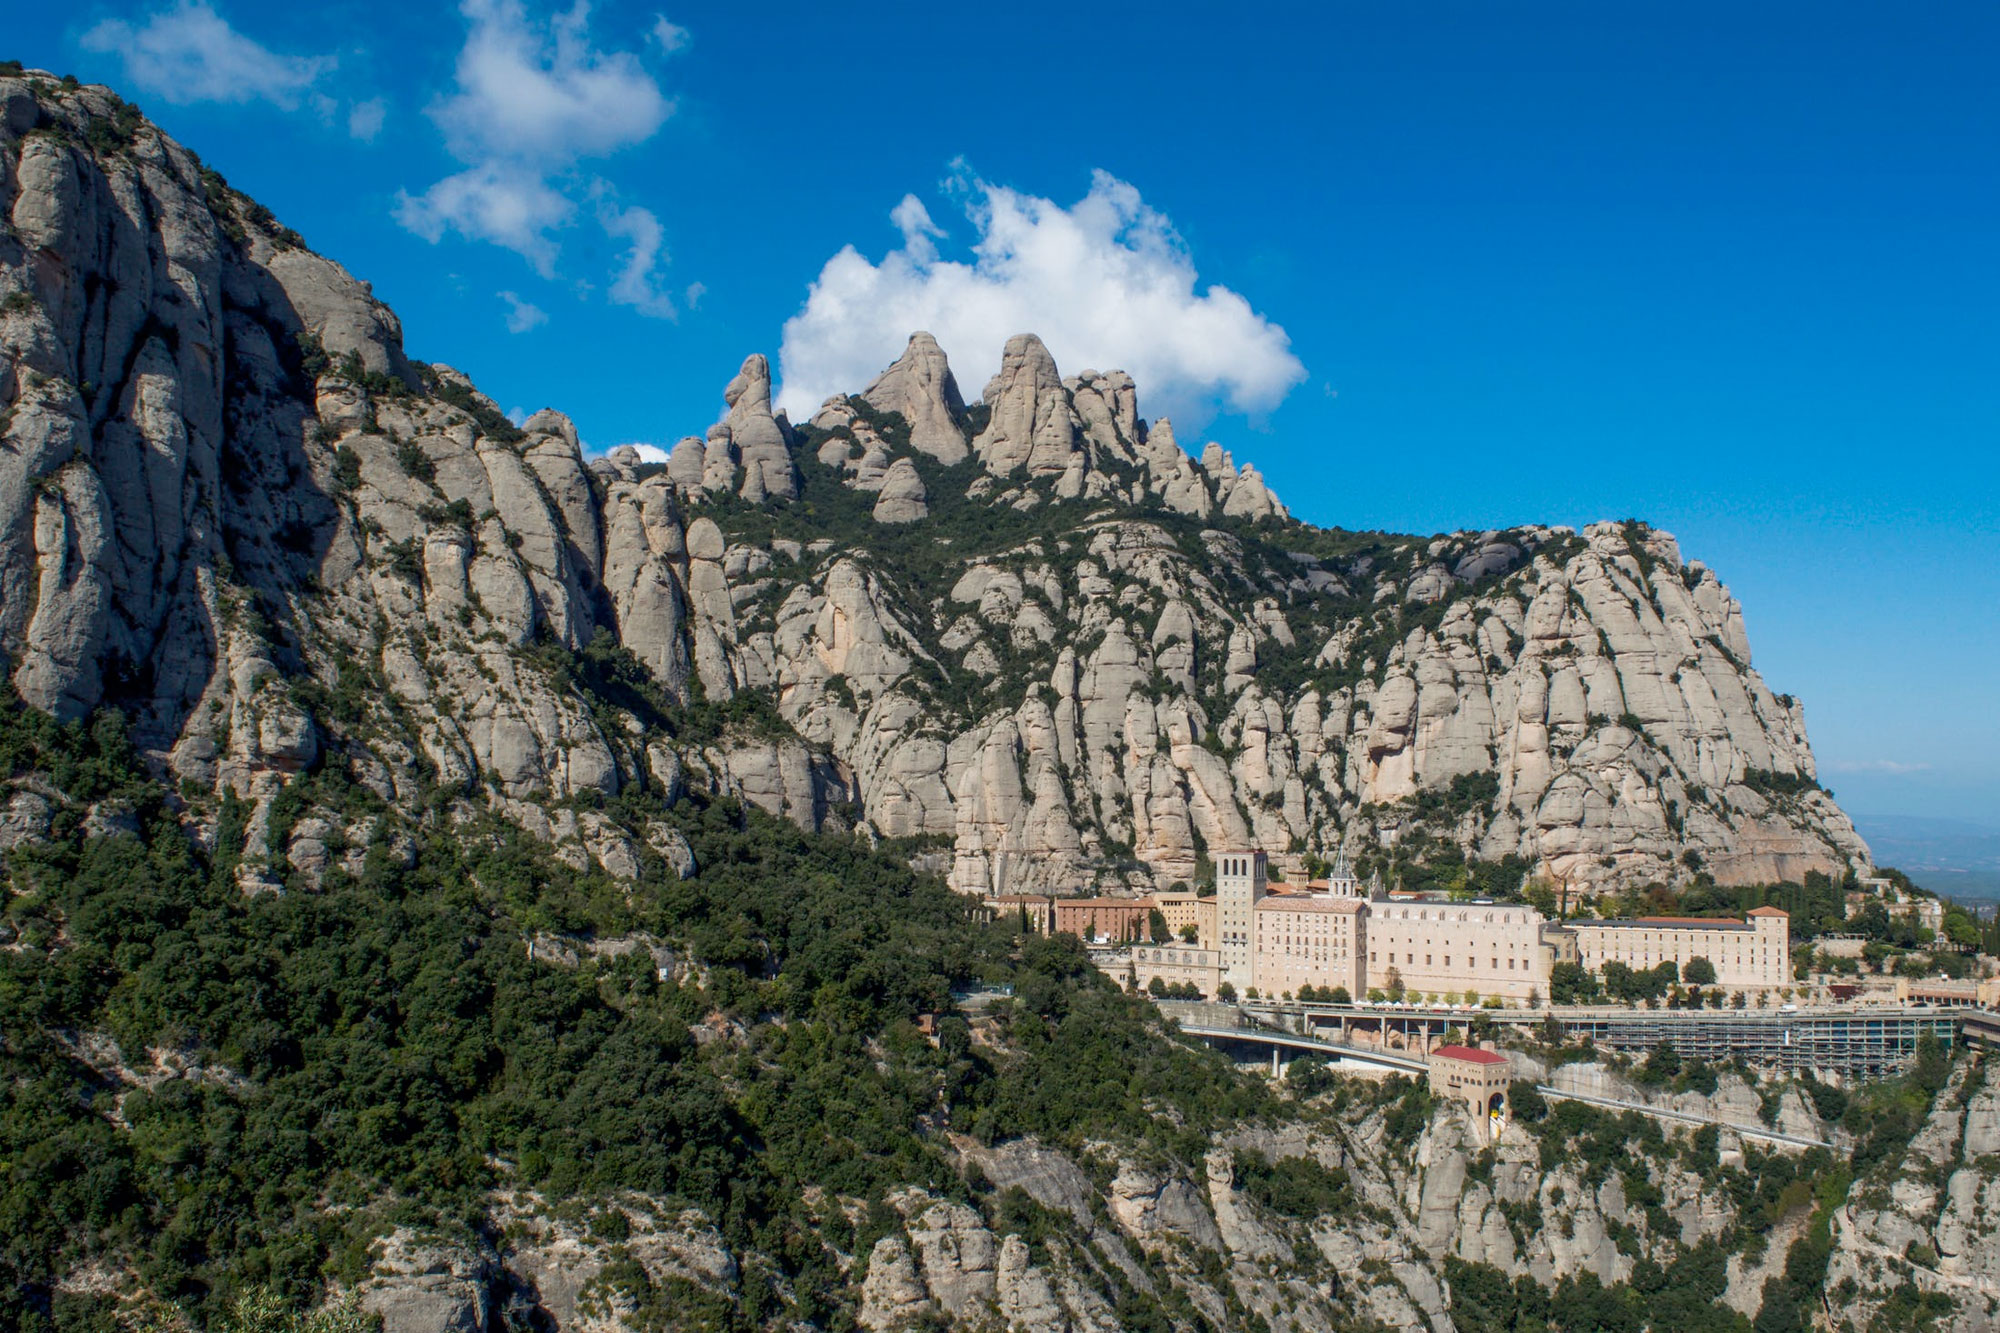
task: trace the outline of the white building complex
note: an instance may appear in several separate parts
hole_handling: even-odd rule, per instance
[[[1758,991],[1786,985],[1791,981],[1788,914],[1777,907],[1753,908],[1744,920],[1697,918],[1646,918],[1569,922],[1566,927],[1574,934],[1583,964],[1595,970],[1614,960],[1640,971],[1668,961],[1682,969],[1696,957],[1705,958],[1716,971],[1715,985],[1730,990]]]
[[[1143,989],[1155,979],[1214,995],[1224,981],[1238,994],[1295,995],[1307,986],[1361,998],[1373,990],[1521,1001],[1547,997],[1553,968],[1566,961],[1596,970],[1612,960],[1642,971],[1670,961],[1680,970],[1699,957],[1713,965],[1717,986],[1751,993],[1790,985],[1789,918],[1780,908],[1758,907],[1744,919],[1674,918],[1551,921],[1529,904],[1391,896],[1377,884],[1366,896],[1343,855],[1329,880],[1301,892],[1268,883],[1265,854],[1254,850],[1219,854],[1212,915],[1175,896],[1173,925],[1196,924],[1196,941],[1137,947],[1132,954],[1133,977]]]

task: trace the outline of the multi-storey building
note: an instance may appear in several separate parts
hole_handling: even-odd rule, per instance
[[[1191,925],[1195,932],[1194,943],[1201,948],[1213,950],[1216,946],[1217,918],[1217,900],[1214,896],[1202,897],[1192,891],[1186,892],[1155,894],[1152,899],[1153,906],[1160,911],[1177,943],[1185,943],[1182,932]]]
[[[1732,990],[1771,990],[1790,984],[1789,919],[1779,908],[1757,908],[1743,920],[1700,918],[1549,921],[1527,903],[1391,897],[1376,882],[1366,897],[1343,856],[1329,880],[1300,893],[1268,884],[1265,855],[1255,851],[1225,851],[1216,857],[1216,895],[1210,899],[1183,892],[1146,898],[1055,899],[1044,916],[1029,899],[989,899],[994,910],[1029,911],[1038,928],[1072,932],[1085,940],[1137,942],[1131,968],[1142,989],[1157,975],[1167,984],[1191,984],[1211,996],[1226,980],[1239,995],[1296,996],[1303,988],[1344,989],[1357,1000],[1372,991],[1518,1001],[1546,999],[1554,965],[1574,961],[1594,970],[1613,960],[1642,971],[1670,961],[1680,970],[1698,956],[1714,966],[1717,985]],[[1151,914],[1157,909],[1176,938],[1161,945],[1150,941]],[[1177,938],[1187,924],[1196,927],[1193,944]]]
[[[1094,898],[1090,899],[1056,899],[1054,907],[1054,931],[1072,933],[1085,941],[1128,941],[1145,939],[1152,909],[1151,899],[1142,898]]]
[[[1481,999],[1545,997],[1554,963],[1577,958],[1574,941],[1559,926],[1546,921],[1536,909],[1526,904],[1419,900],[1370,902],[1365,927],[1368,989],[1408,991],[1440,995],[1474,991]]]
[[[1181,944],[1164,946],[1138,946],[1131,951],[1132,979],[1139,991],[1149,991],[1155,977],[1165,986],[1190,985],[1205,998],[1217,995],[1222,978],[1221,954],[1216,950]]]
[[[1224,852],[1215,857],[1217,896],[1217,947],[1222,957],[1223,975],[1240,993],[1256,984],[1254,971],[1255,907],[1268,891],[1266,856],[1259,850]]]
[[[1681,970],[1696,957],[1705,958],[1716,971],[1716,985],[1729,990],[1764,991],[1792,984],[1788,914],[1781,909],[1767,906],[1750,910],[1745,919],[1681,918],[1656,917],[1619,920],[1577,920],[1567,924],[1577,940],[1581,963],[1594,970],[1613,960],[1637,970],[1646,970],[1668,961]]]
[[[1254,951],[1253,982],[1262,996],[1295,995],[1305,986],[1323,989],[1343,988],[1355,999],[1365,992],[1364,936],[1369,904],[1357,897],[1314,894],[1269,894],[1258,901],[1253,911]]]

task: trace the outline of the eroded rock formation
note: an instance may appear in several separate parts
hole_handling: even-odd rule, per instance
[[[1192,458],[1122,372],[1064,374],[1032,334],[1013,338],[980,404],[968,409],[937,342],[920,332],[881,377],[796,428],[773,413],[769,364],[753,354],[724,391],[722,420],[651,466],[629,450],[586,460],[568,418],[550,409],[514,425],[458,371],[407,356],[396,317],[357,281],[104,92],[1,77],[0,396],[0,635],[12,684],[31,704],[71,717],[114,702],[177,780],[264,805],[296,773],[327,763],[398,803],[442,787],[618,872],[662,839],[577,807],[628,788],[725,790],[803,823],[909,840],[966,891],[1163,885],[1193,876],[1206,849],[1255,841],[1293,872],[1343,846],[1377,849],[1422,829],[1481,859],[1512,857],[1577,889],[1710,872],[1723,881],[1778,880],[1867,862],[1867,849],[1815,778],[1801,707],[1754,671],[1740,605],[1664,532],[1615,524],[1405,538],[1319,529],[1293,521],[1258,472],[1212,443]],[[660,707],[751,698],[767,720],[695,739],[578,682],[577,659],[623,652],[645,671]],[[320,873],[326,835],[246,877]],[[326,828],[350,848],[391,829]]]

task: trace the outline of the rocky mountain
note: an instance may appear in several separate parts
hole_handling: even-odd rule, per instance
[[[1500,1139],[1415,1084],[1301,1071],[1276,1087],[1169,1037],[1145,1001],[1117,993],[1071,937],[1024,938],[946,889],[1137,887],[1199,876],[1206,849],[1257,840],[1293,874],[1345,847],[1394,871],[1402,854],[1536,869],[1579,890],[1692,874],[1750,882],[1866,864],[1869,851],[1815,778],[1800,707],[1753,672],[1740,609],[1712,573],[1638,523],[1409,538],[1297,523],[1257,473],[1212,444],[1192,458],[1119,372],[1063,374],[1030,335],[971,404],[926,334],[874,382],[795,425],[773,411],[768,363],[753,355],[724,390],[721,420],[656,462],[627,450],[593,461],[557,411],[513,423],[460,372],[409,357],[393,312],[111,92],[0,64],[0,642],[15,700],[0,709],[0,1323],[26,1328],[225,1327],[232,1297],[311,1304],[341,1286],[391,1333],[455,1329],[1517,1329],[1806,1329],[1838,1299],[1853,1326],[1985,1328],[1994,1316],[1995,1101],[1982,1064],[1929,1050],[1907,1078],[1855,1089],[1527,1043]],[[1697,1127],[1531,1095],[1585,1074],[1591,1089],[1734,1125]],[[1758,1125],[1832,1145],[1802,1153],[1759,1145]],[[1014,992],[976,1014],[953,996],[984,981]]]
[[[1770,690],[1752,667],[1741,609],[1714,573],[1639,523],[1406,537],[1315,528],[1292,519],[1254,468],[1212,444],[1192,458],[1121,372],[1063,374],[1033,335],[1010,340],[1001,371],[968,406],[937,343],[922,332],[877,380],[796,425],[773,413],[767,360],[751,355],[724,392],[722,418],[651,464],[630,449],[588,460],[567,417],[550,409],[514,425],[458,371],[410,358],[393,311],[113,95],[22,74],[0,80],[0,428],[0,635],[12,684],[30,704],[72,717],[109,702],[130,712],[143,744],[189,792],[232,793],[263,810],[294,773],[332,764],[397,806],[435,790],[498,809],[582,859],[628,868],[650,837],[588,807],[624,788],[710,784],[813,827],[852,827],[900,846],[966,891],[1163,885],[1195,877],[1206,848],[1257,842],[1294,875],[1343,846],[1372,853],[1415,837],[1489,862],[1510,858],[1577,889],[1710,872],[1725,884],[1866,865],[1869,850],[1816,780],[1800,703]],[[643,666],[652,697],[715,719],[698,737],[632,707],[594,708],[564,680],[565,660],[595,645]],[[267,874],[313,873],[324,838],[305,836]]]

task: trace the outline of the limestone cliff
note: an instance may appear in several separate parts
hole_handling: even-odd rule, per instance
[[[796,426],[773,413],[769,365],[753,354],[726,388],[720,420],[652,465],[628,450],[588,461],[567,418],[544,410],[517,426],[457,371],[409,358],[393,312],[111,94],[27,73],[0,82],[0,645],[21,696],[66,717],[115,703],[203,820],[224,792],[266,809],[292,773],[331,764],[404,810],[430,794],[491,807],[614,873],[653,853],[692,870],[664,830],[621,826],[592,805],[625,789],[706,784],[813,826],[856,827],[933,860],[961,890],[1151,886],[1193,877],[1205,849],[1257,842],[1294,872],[1341,847],[1378,848],[1422,831],[1487,860],[1511,856],[1575,887],[1672,878],[1702,866],[1724,881],[1768,881],[1868,862],[1868,850],[1815,777],[1801,706],[1754,671],[1741,608],[1713,572],[1637,523],[1408,537],[1324,530],[1293,520],[1256,470],[1212,444],[1192,458],[1122,372],[1064,374],[1036,337],[1015,337],[978,403],[967,406],[939,346],[924,333],[875,382]],[[277,831],[271,864],[246,866],[246,884],[317,873],[333,844],[360,851],[394,832],[387,825]],[[616,676],[636,662],[644,682],[593,694],[577,683],[582,660]]]
[[[1634,1285],[1651,1299],[1665,1281],[1684,1287],[1686,1325],[1658,1316],[1651,1327],[1726,1327],[1727,1311],[1756,1318],[1811,1219],[1810,1191],[1782,1189],[1834,1160],[1824,1151],[1768,1150],[1738,1133],[1594,1112],[1559,1126],[1545,1107],[1485,1142],[1463,1106],[1425,1103],[1413,1088],[1337,1080],[1332,1091],[1296,1101],[1296,1119],[1218,1135],[1197,1160],[1103,1140],[1068,1149],[1025,1138],[990,1145],[950,1136],[964,1181],[945,1192],[904,1187],[872,1211],[862,1199],[816,1190],[808,1203],[815,1235],[832,1253],[855,1325],[868,1330],[1005,1329],[1013,1333],[1116,1333],[1140,1310],[1164,1310],[1175,1327],[1446,1331],[1481,1317],[1486,1281],[1525,1282],[1556,1293]],[[503,1317],[569,1330],[720,1326],[763,1256],[732,1253],[701,1212],[630,1194],[590,1212],[520,1192],[492,1196],[490,1235],[439,1237],[392,1229],[373,1244],[360,1298],[395,1333],[516,1326]],[[1898,1209],[1871,1213],[1857,1205],[1844,1228],[1827,1286],[1865,1272],[1875,1285],[1858,1313],[1870,1315],[1916,1251],[1921,1287],[1948,1295],[1956,1329],[1988,1328],[1994,1299],[1978,1191],[1992,1189],[1991,1171],[1966,1166],[1955,1176],[1935,1250],[1922,1206],[1898,1196]],[[1678,1112],[1760,1128],[1760,1098],[1776,1098],[1783,1132],[1831,1136],[1842,1154],[1854,1146],[1840,1128],[1819,1122],[1796,1086],[1754,1088],[1731,1074],[1713,1091],[1655,1096]],[[1648,1092],[1594,1066],[1587,1082],[1594,1091],[1644,1101]],[[1900,1174],[1924,1167],[1923,1140]]]

